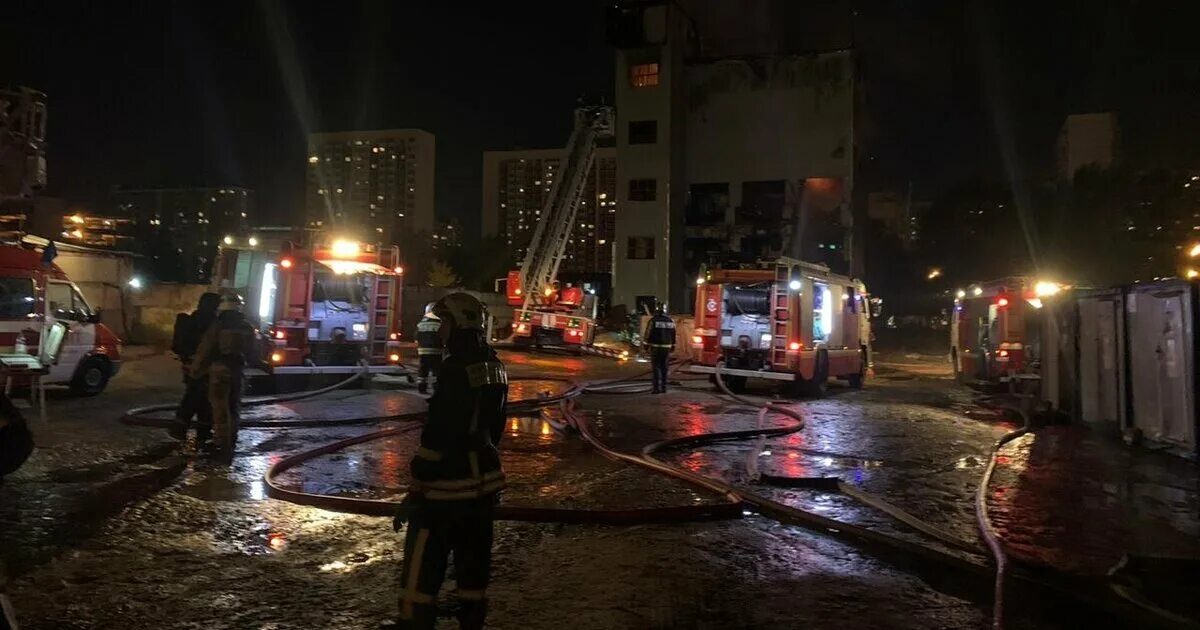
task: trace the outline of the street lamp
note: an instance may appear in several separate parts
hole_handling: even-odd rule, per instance
[[[939,268],[931,268],[927,275],[927,280],[934,280],[942,275],[942,270]]]

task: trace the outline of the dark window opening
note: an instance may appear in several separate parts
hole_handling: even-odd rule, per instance
[[[655,258],[655,239],[652,237],[629,237],[627,244],[627,259],[634,260],[651,260]]]
[[[629,182],[629,188],[628,199],[632,201],[652,201],[656,200],[656,195],[657,181],[654,179],[631,179]]]
[[[628,144],[653,144],[657,142],[657,120],[650,120],[648,121],[630,121],[628,127]]]
[[[726,220],[726,211],[729,206],[729,183],[711,183],[709,184],[694,184],[689,187],[687,204],[685,210],[685,225],[702,226],[723,225]]]

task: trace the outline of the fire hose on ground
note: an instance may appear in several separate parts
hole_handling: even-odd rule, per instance
[[[556,395],[510,402],[510,410],[520,414],[558,403],[568,424],[604,456],[665,474],[722,497],[722,503],[630,509],[578,509],[500,505],[496,515],[500,520],[617,525],[671,523],[741,517],[746,507],[782,522],[800,525],[841,539],[934,562],[979,578],[993,575],[988,566],[908,540],[806,511],[738,488],[729,483],[680,468],[654,457],[657,452],[686,447],[698,447],[715,442],[785,435],[804,429],[804,420],[797,411],[779,403],[755,401],[733,394],[723,382],[718,364],[715,381],[724,394],[741,403],[761,407],[758,428],[679,437],[659,441],[644,447],[639,455],[619,452],[605,445],[575,411],[575,398],[581,394],[644,394],[644,384],[632,382],[645,374],[599,383],[575,384]],[[280,474],[305,462],[351,446],[415,431],[424,412],[379,418],[354,418],[340,423],[363,423],[380,420],[410,421],[403,426],[367,433],[289,456],[273,465],[265,475],[268,497],[330,510],[377,516],[392,516],[398,502],[307,493],[283,487],[276,481]],[[785,485],[799,480],[809,487],[842,493],[880,511],[954,549],[980,553],[976,545],[957,538],[878,497],[863,492],[835,478],[797,479],[760,475],[764,482]],[[993,627],[1001,628],[1004,620],[1004,586],[1008,571],[1007,559],[987,515],[986,492],[999,448],[1028,431],[1027,426],[1002,437],[995,445],[975,498],[979,529],[995,560]],[[360,372],[334,385],[306,392],[246,399],[248,406],[309,399],[345,387],[363,376]],[[177,406],[166,404],[130,409],[122,420],[135,424],[158,425],[143,416],[152,412],[174,410]],[[785,426],[762,427],[762,419],[771,410],[794,420]],[[265,426],[330,426],[340,421],[321,420],[290,423],[270,422]],[[1022,581],[1062,591],[1059,587],[1022,575]],[[570,380],[549,378],[530,378],[518,380]]]
[[[258,406],[303,400],[312,398],[345,388],[365,377],[368,373],[364,370],[352,374],[346,378],[333,384],[315,389],[283,394],[249,397],[242,399],[242,406]],[[243,420],[239,425],[244,428],[290,428],[343,425],[348,424],[363,424],[397,418],[394,416],[350,418],[338,420],[310,420],[304,419],[266,422],[250,420]],[[178,423],[174,418],[156,418],[150,414],[174,411],[179,408],[179,403],[165,403],[127,409],[120,419],[125,424],[166,428]]]

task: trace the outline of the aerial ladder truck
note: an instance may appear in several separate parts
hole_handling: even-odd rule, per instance
[[[46,184],[45,141],[46,121],[46,111],[45,94],[29,88],[20,87],[13,89],[0,89],[0,200],[26,198],[41,190]]]
[[[540,344],[590,345],[595,336],[596,298],[579,287],[559,287],[558,272],[567,247],[595,157],[598,140],[614,134],[615,114],[613,108],[604,106],[578,108],[575,112],[574,128],[567,144],[561,169],[553,181],[520,269],[509,272],[506,293],[508,303],[514,307],[513,325],[514,341],[519,344]]]

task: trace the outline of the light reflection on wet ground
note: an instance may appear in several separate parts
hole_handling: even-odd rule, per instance
[[[399,540],[385,519],[338,514],[262,498],[261,474],[279,457],[389,425],[243,431],[238,460],[230,470],[196,462],[174,487],[138,503],[108,522],[94,539],[19,579],[11,591],[29,629],[111,627],[145,630],[169,627],[240,628],[372,628],[394,613]],[[756,517],[730,522],[624,528],[498,523],[491,622],[495,627],[660,628],[806,627],[877,628],[983,627],[987,619],[976,606],[836,541]],[[990,442],[1012,425],[966,418],[972,398],[953,386],[918,380],[870,383],[862,393],[835,389],[827,400],[802,403],[810,427],[800,433],[768,440],[757,456],[762,471],[789,476],[839,476],[967,539],[974,536],[969,502]],[[513,484],[505,501],[584,508],[679,504],[702,498],[655,475],[606,461],[560,433],[544,417],[516,416],[506,423],[502,455]],[[678,391],[666,397],[587,396],[582,409],[604,439],[626,452],[667,436],[752,427],[756,409],[723,401],[703,391]],[[1086,447],[1063,441],[1013,446],[996,480],[998,518],[1021,546],[1023,523],[1033,548],[1057,524],[1022,521],[1023,512],[1054,507],[1036,502],[1038,488],[1070,473],[1071,453]],[[284,480],[307,489],[382,498],[404,485],[415,432],[318,460]],[[1148,513],[1161,514],[1159,503],[1178,507],[1177,530],[1194,534],[1187,519],[1195,488],[1170,484],[1131,460],[1132,482],[1110,481],[1072,496],[1048,495],[1054,501],[1141,498]],[[838,518],[920,539],[843,496],[755,485],[755,491]],[[599,359],[505,354],[514,377],[552,366],[558,375],[612,378],[645,369]],[[745,461],[755,444],[744,440],[668,456],[692,469],[745,484]],[[329,417],[380,409],[394,400],[396,412],[420,409],[425,403],[406,394],[349,394],[342,400],[286,406],[284,413]],[[561,383],[521,384],[520,395],[537,394]],[[74,474],[84,479],[108,469],[93,468]]]

